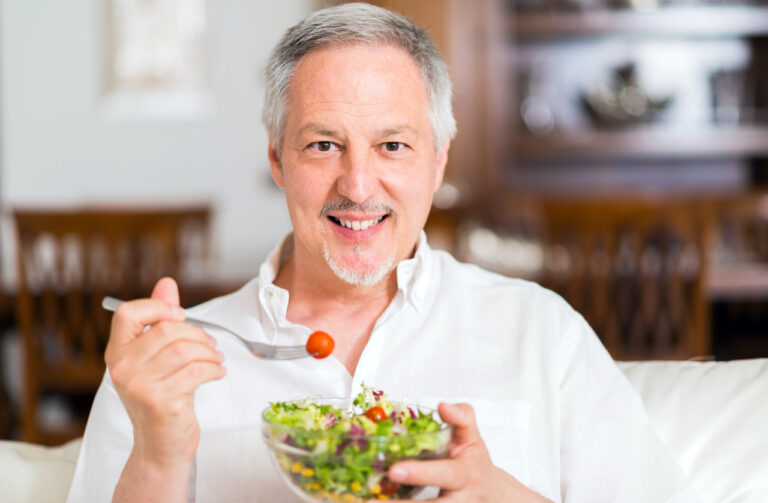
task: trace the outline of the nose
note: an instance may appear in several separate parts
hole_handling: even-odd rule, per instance
[[[336,182],[337,190],[341,195],[356,203],[362,203],[374,196],[379,185],[379,182],[373,153],[367,149],[361,148],[349,148],[345,153],[342,159],[341,168],[341,172]]]

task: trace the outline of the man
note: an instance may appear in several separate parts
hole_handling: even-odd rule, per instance
[[[697,501],[672,457],[652,430],[641,403],[584,320],[554,294],[532,284],[491,274],[429,249],[422,232],[435,190],[440,186],[454,127],[450,106],[451,87],[443,61],[426,35],[400,16],[360,3],[319,11],[288,31],[273,53],[268,71],[264,120],[270,136],[269,156],[273,178],[284,191],[294,230],[261,267],[259,276],[239,291],[196,308],[195,314],[257,340],[279,344],[303,344],[314,329],[332,333],[337,346],[331,358],[273,362],[256,359],[230,336],[185,325],[175,282],[161,279],[150,298],[127,303],[115,314],[106,359],[109,369],[93,406],[69,501],[270,501],[296,501],[266,460],[268,455],[258,435],[259,413],[270,402],[310,396],[351,396],[363,380],[392,396],[438,407],[442,418],[456,427],[449,460],[397,464],[388,471],[393,481],[441,487],[438,501],[471,502],[626,502]]]

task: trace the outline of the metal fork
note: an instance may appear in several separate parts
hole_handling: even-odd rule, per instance
[[[256,356],[261,358],[278,360],[295,359],[312,356],[303,345],[291,346],[285,346],[273,345],[247,340],[232,330],[214,323],[192,317],[186,316],[184,322],[204,328],[218,330],[225,332],[235,337],[239,340]],[[114,312],[125,301],[108,296],[102,300],[102,307],[109,311]]]

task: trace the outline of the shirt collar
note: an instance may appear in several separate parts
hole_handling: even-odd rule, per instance
[[[423,309],[428,283],[430,248],[427,242],[426,234],[423,230],[420,234],[413,257],[402,261],[398,264],[396,273],[397,277],[398,290],[402,292],[406,300],[412,304],[415,309],[419,312]]]
[[[261,308],[261,319],[265,334],[272,344],[277,339],[278,327],[281,321],[286,319],[288,300],[289,295],[287,290],[279,287],[273,283],[281,265],[285,259],[293,245],[293,233],[288,233],[269,254],[265,261],[260,265],[258,280],[258,297]]]
[[[293,233],[288,233],[270,253],[259,269],[258,288],[258,296],[262,306],[271,319],[273,327],[277,326],[279,320],[285,319],[288,302],[288,292],[273,283],[281,265],[290,254],[293,246]],[[419,313],[423,309],[428,281],[428,261],[431,249],[427,242],[426,234],[423,230],[419,236],[415,252],[412,258],[401,261],[396,268],[397,283],[398,289]]]

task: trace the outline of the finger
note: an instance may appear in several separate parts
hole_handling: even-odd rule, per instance
[[[177,321],[161,321],[154,325],[125,349],[125,357],[138,362],[145,362],[153,358],[165,348],[181,340],[185,340],[206,345],[212,348],[216,346],[216,340],[201,328]]]
[[[177,362],[172,368],[164,368],[158,364],[148,367],[148,363],[167,347],[181,341],[209,348],[213,355],[217,353],[214,349],[216,345],[216,340],[201,329],[182,322],[162,321],[154,325],[140,336],[129,343],[117,346],[110,340],[105,358],[112,379],[115,384],[127,382],[137,376],[141,376],[154,382],[176,370],[186,362]],[[200,354],[198,349],[194,355]]]
[[[391,480],[398,483],[412,485],[423,485],[436,486],[448,490],[457,490],[463,488],[467,483],[469,470],[464,462],[456,459],[446,459],[442,460],[420,461],[408,461],[395,464],[388,470],[388,475]]]
[[[454,426],[452,434],[452,440],[454,444],[462,445],[481,441],[481,437],[476,423],[474,411],[471,405],[464,403],[455,404],[441,403],[438,406],[438,411],[442,419],[446,422]]]
[[[184,320],[185,314],[181,308],[159,299],[140,299],[122,303],[115,312],[112,319],[110,337],[110,343],[122,344],[130,342],[141,334],[146,326],[157,323],[162,320]]]
[[[162,385],[176,393],[184,394],[194,392],[201,384],[211,381],[223,378],[226,374],[226,367],[219,363],[203,362],[191,362],[175,372],[162,381]]]
[[[196,362],[207,362],[217,364],[223,363],[224,359],[224,355],[207,344],[185,339],[179,339],[167,345],[150,359],[145,366],[144,371],[148,375],[158,380],[166,378],[191,363]]]
[[[163,277],[155,284],[150,298],[163,300],[172,305],[180,306],[180,299],[178,286],[175,280],[169,277]]]

